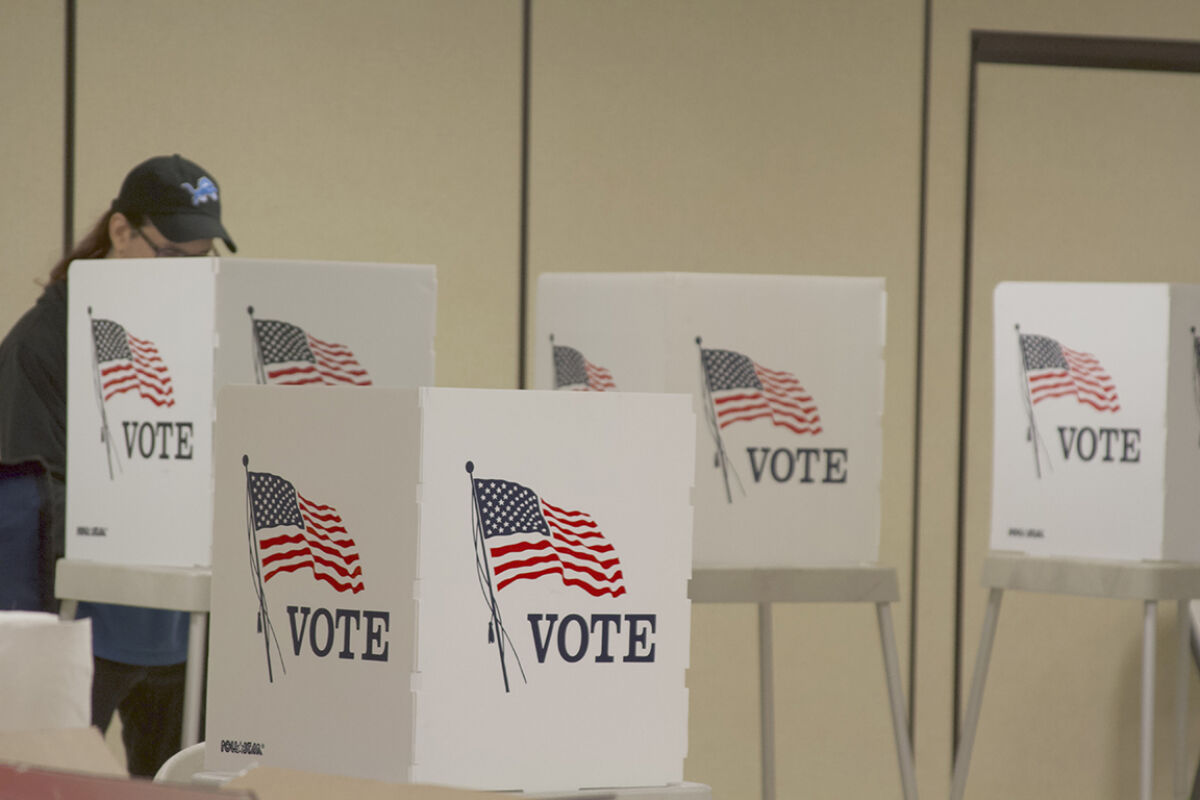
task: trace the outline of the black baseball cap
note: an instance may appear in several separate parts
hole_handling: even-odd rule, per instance
[[[220,238],[233,253],[238,249],[221,223],[219,185],[203,168],[176,154],[151,158],[134,167],[123,181],[119,196],[113,201],[112,210],[150,220],[169,241],[186,242],[199,239]]]

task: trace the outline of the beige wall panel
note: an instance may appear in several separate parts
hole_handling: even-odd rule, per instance
[[[920,396],[923,423],[919,442],[921,473],[917,496],[919,519],[916,649],[914,736],[919,791],[926,797],[948,797],[954,747],[954,669],[958,657],[956,591],[958,566],[956,544],[959,419],[961,394],[959,368],[962,318],[963,202],[969,49],[968,7],[957,0],[934,0],[930,22],[929,108],[925,248],[925,291],[922,362],[924,366]]]
[[[436,263],[438,270],[437,380],[439,384],[502,387],[516,385],[520,153],[521,7],[517,0],[346,0],[337,4],[310,0],[215,0],[203,3],[165,3],[152,0],[91,0],[79,4],[78,224],[81,228],[105,210],[129,166],[152,154],[182,152],[212,170],[222,185],[228,226],[244,256]]]
[[[1200,165],[1194,132],[1200,127],[1200,75],[998,65],[981,65],[977,93],[977,155],[969,407],[964,626],[968,665],[972,665],[987,595],[977,582],[990,530],[993,379],[992,291],[999,280],[1200,281],[1200,193]],[[1046,796],[1129,797],[1138,789],[1141,627],[1141,603],[1013,594],[1005,599],[971,774],[972,797]],[[1170,787],[1173,716],[1168,710],[1173,693],[1173,635],[1164,629],[1157,693],[1165,702],[1156,722],[1159,743],[1156,780],[1163,791]],[[1172,603],[1161,622],[1174,620]]]
[[[0,109],[0,143],[0,173],[5,189],[0,194],[0,216],[6,223],[4,266],[0,271],[0,338],[32,304],[42,291],[37,281],[43,281],[62,250],[65,22],[64,4],[39,0],[0,0]]]
[[[965,690],[974,661],[982,598],[977,557],[967,560],[963,576],[969,627],[959,649],[954,636],[958,424],[961,393],[959,366],[962,323],[967,110],[971,30],[987,30],[1200,40],[1200,7],[1161,0],[1134,4],[1111,0],[1090,3],[983,0],[934,0],[931,6],[930,80],[926,220],[926,309],[921,399],[925,422],[920,443],[922,475],[919,497],[922,524],[918,558],[920,586],[915,689],[918,698],[915,737],[921,793],[944,796],[949,790],[952,738],[954,662],[961,658]],[[980,439],[979,414],[984,414],[990,432],[990,395],[986,395],[987,409],[972,405],[971,487],[986,487],[990,478],[990,435]],[[1017,779],[1032,775],[1044,783],[1058,779],[1048,758],[1030,773],[1033,762],[1008,762]],[[1023,635],[1009,616],[1015,604],[1006,599],[997,646],[1002,648],[1006,635],[1023,642]],[[1010,697],[990,685],[984,708],[985,717],[1009,703]],[[973,769],[971,796],[1003,796],[1003,791],[976,780]],[[972,488],[973,519],[982,519],[979,502],[990,503],[989,491]],[[973,349],[973,370],[991,381],[990,362]],[[990,321],[990,284],[974,295],[987,301],[983,307]],[[990,327],[976,319],[972,328],[984,335],[990,352]],[[1052,797],[1066,794],[1038,788],[1031,796]],[[967,539],[985,536],[974,522]],[[1051,621],[1064,612],[1050,611]],[[983,389],[972,384],[973,397]],[[1081,787],[1071,796],[1086,796]],[[987,450],[979,453],[976,440]],[[1110,730],[1119,723],[1107,720]]]
[[[889,299],[882,562],[899,568],[903,603],[895,610],[901,649],[907,655],[910,588],[912,467],[922,19],[920,3],[796,3],[789,0],[742,2],[675,0],[591,3],[538,0],[533,18],[530,219],[531,304],[537,275],[547,271],[650,270],[886,276]],[[776,611],[775,632],[779,796],[895,795],[900,792],[874,615],[860,607],[797,606]],[[754,797],[759,790],[758,709],[731,705],[756,702],[757,674],[753,615],[697,606],[691,671],[691,746],[685,776],[711,784],[717,797]]]
[[[692,604],[691,657],[687,679],[689,694],[689,757],[685,764],[685,779],[713,786],[714,797],[759,798],[762,794],[760,761],[761,729],[758,636],[758,606],[751,604]]]

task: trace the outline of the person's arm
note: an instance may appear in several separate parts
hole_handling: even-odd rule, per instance
[[[7,463],[31,460],[42,461],[50,475],[61,483],[65,479],[66,421],[65,348],[61,355],[39,352],[40,348],[18,343],[0,361],[0,459]]]
[[[36,569],[36,575],[28,575],[28,587],[37,597],[37,604],[44,610],[53,612],[58,609],[54,596],[53,578],[56,561],[65,555],[65,390],[62,375],[66,370],[51,358],[39,358],[36,349],[9,340],[0,351],[0,464],[16,465],[18,472],[27,470],[37,494],[35,517],[29,527],[38,540],[26,544],[33,559],[24,569]],[[30,603],[27,597],[22,601],[23,607]]]

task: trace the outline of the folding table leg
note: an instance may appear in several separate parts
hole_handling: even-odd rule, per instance
[[[1190,672],[1190,634],[1191,628],[1190,603],[1188,599],[1178,600],[1177,620],[1178,654],[1176,673],[1176,725],[1174,766],[1175,766],[1174,786],[1176,800],[1184,800],[1189,794],[1188,778],[1187,729],[1188,687]]]
[[[181,749],[199,742],[199,723],[203,689],[204,671],[206,663],[206,642],[207,612],[191,612],[190,619],[188,641],[188,658],[185,669],[184,703],[181,742]]]
[[[760,661],[761,734],[762,756],[762,800],[775,800],[775,730],[773,684],[773,672],[772,611],[770,602],[760,602],[758,606]]]
[[[1157,602],[1153,600],[1146,600],[1144,606],[1142,677],[1141,736],[1140,792],[1140,800],[1151,800],[1153,780],[1153,749],[1155,657]]]
[[[1001,588],[991,588],[981,638],[979,650],[977,655],[970,694],[957,755],[955,761],[951,796],[951,800],[962,800],[981,706],[983,692],[995,634],[1003,591]]]
[[[903,790],[904,800],[917,800],[917,792],[912,748],[909,735],[907,715],[904,703],[902,685],[899,672],[898,660],[889,602],[880,602],[876,604],[894,732]]]
[[[69,621],[74,620],[77,610],[78,601],[71,599],[64,599],[60,600],[59,615],[60,620]]]

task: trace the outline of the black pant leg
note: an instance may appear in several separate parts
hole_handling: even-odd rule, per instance
[[[142,679],[147,668],[108,660],[95,656],[93,662],[94,670],[92,686],[92,711],[91,722],[103,732],[107,732],[114,712],[125,699],[134,686]]]
[[[181,743],[186,663],[175,665],[145,668],[145,677],[134,686],[119,706],[123,727],[122,733],[127,755],[128,768],[131,775],[153,777],[166,760],[180,750]]]

